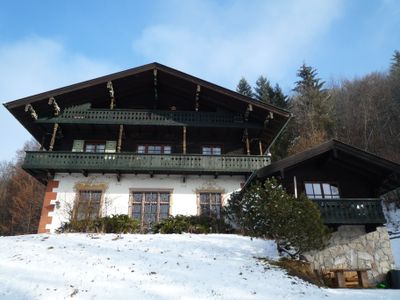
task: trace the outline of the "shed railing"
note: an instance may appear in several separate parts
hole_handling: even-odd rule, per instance
[[[369,223],[378,224],[382,224],[386,222],[383,212],[380,198],[342,198],[338,199],[312,199],[319,207],[322,218],[326,224],[365,224]]]

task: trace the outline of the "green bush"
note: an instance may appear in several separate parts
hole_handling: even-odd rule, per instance
[[[282,250],[287,246],[294,247],[298,253],[316,249],[322,249],[329,238],[329,231],[321,219],[319,209],[316,204],[306,197],[302,195],[297,199],[287,193],[274,177],[268,180],[263,184],[258,182],[250,186],[244,193],[234,193],[228,201],[228,205],[226,209],[229,219],[239,226],[243,233],[248,235],[275,239]]]
[[[169,234],[176,233],[180,234],[184,232],[189,233],[203,234],[206,233],[224,233],[231,232],[232,228],[225,222],[223,218],[210,217],[206,216],[190,216],[178,215],[169,217],[157,223],[153,227],[153,232],[156,233]]]
[[[127,215],[119,214],[121,215],[115,215],[98,218],[91,220],[72,220],[68,223],[64,223],[56,232],[85,232],[108,233],[135,233],[140,232],[140,224],[138,221],[131,218]]]

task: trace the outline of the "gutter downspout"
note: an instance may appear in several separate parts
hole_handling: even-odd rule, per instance
[[[290,115],[288,119],[280,130],[274,138],[264,153],[265,154],[269,153],[270,148],[271,148],[277,139],[281,134],[283,131],[287,126],[290,120],[292,119],[293,115],[291,112]]]
[[[290,115],[288,119],[280,130],[274,138],[264,153],[265,156],[269,151],[272,146],[275,142],[278,137],[280,136],[283,131],[287,126],[290,120],[292,119],[293,115],[291,112]],[[256,170],[252,172],[252,173],[246,181],[244,185],[241,190],[241,191],[245,190],[250,183],[257,175],[258,170]]]

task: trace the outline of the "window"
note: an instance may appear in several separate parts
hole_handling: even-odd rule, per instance
[[[142,154],[171,154],[171,146],[167,145],[138,145],[137,149],[137,153]]]
[[[77,199],[75,204],[74,213],[74,218],[77,220],[83,220],[94,219],[98,217],[100,212],[102,194],[102,190],[82,190],[77,193]]]
[[[85,142],[84,150],[85,152],[100,153],[104,153],[106,149],[106,143],[104,142],[94,142],[89,141]]]
[[[203,146],[202,149],[202,154],[205,155],[221,155],[221,147],[217,146]]]
[[[142,228],[148,228],[151,224],[159,221],[168,217],[169,216],[170,196],[170,192],[156,192],[148,191],[144,192],[138,191],[134,191],[131,195],[132,203],[131,214],[133,218],[141,222]]]
[[[199,194],[199,203],[200,215],[210,216],[214,216],[218,218],[220,217],[220,215],[222,204],[221,198],[221,193],[206,192],[202,192],[200,193]]]
[[[311,199],[336,199],[340,198],[339,191],[337,185],[328,183],[324,183],[308,182],[309,183],[305,183],[305,189],[307,197]]]

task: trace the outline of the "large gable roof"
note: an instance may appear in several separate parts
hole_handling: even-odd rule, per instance
[[[107,89],[107,82],[111,81],[114,87],[116,98],[125,98],[126,103],[132,99],[132,95],[138,95],[135,99],[154,93],[154,70],[157,70],[159,86],[165,89],[165,93],[173,93],[181,97],[181,102],[183,98],[194,98],[197,87],[201,87],[201,98],[210,106],[218,106],[233,112],[244,113],[250,103],[253,109],[252,116],[257,119],[264,120],[269,113],[273,113],[274,118],[268,128],[271,142],[276,137],[292,115],[287,111],[269,104],[260,102],[223,87],[155,62],[149,64],[78,83],[5,103],[4,105],[37,140],[39,136],[39,129],[35,128],[29,115],[24,111],[27,104],[31,104],[35,109],[39,117],[51,117],[53,108],[48,104],[49,98],[54,97],[61,109],[89,102],[105,107],[109,97],[109,93]]]

